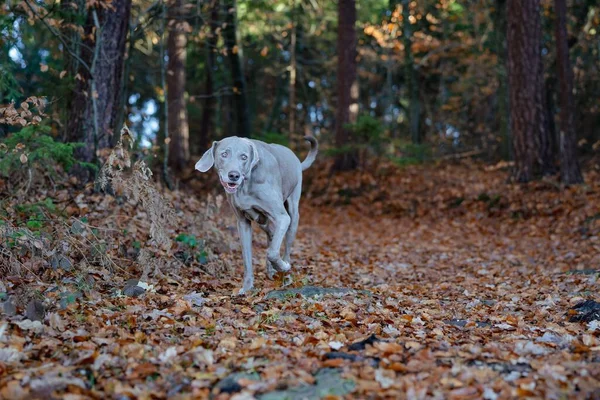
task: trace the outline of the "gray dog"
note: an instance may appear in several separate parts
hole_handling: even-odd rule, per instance
[[[314,137],[305,137],[312,147],[305,160],[301,162],[291,150],[281,145],[265,143],[261,141],[237,137],[229,137],[213,143],[211,149],[207,150],[194,167],[201,172],[206,172],[214,165],[237,219],[237,225],[242,247],[242,252],[245,270],[243,286],[239,294],[248,293],[253,287],[254,281],[252,263],[252,231],[251,222],[255,221],[266,233],[269,241],[266,264],[268,278],[272,279],[276,271],[285,272],[290,270],[290,256],[292,244],[296,235],[299,219],[299,203],[302,186],[302,172],[311,166],[315,159],[318,151],[318,142]],[[285,236],[285,252],[283,260],[280,255],[280,249]]]

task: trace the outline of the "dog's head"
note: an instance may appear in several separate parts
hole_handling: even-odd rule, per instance
[[[229,137],[218,141],[214,141],[211,148],[205,152],[201,159],[196,163],[195,168],[201,172],[205,172],[214,166],[217,171],[222,185],[227,193],[235,193],[245,180],[249,178],[251,172],[257,164],[259,160],[258,152],[254,143],[248,139],[236,137]]]

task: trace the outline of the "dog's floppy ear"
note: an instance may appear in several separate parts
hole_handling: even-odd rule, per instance
[[[210,149],[205,152],[202,157],[195,165],[195,169],[201,172],[205,172],[209,170],[214,164],[214,155],[218,142],[219,141],[214,141]]]
[[[259,161],[260,160],[257,148],[255,144],[253,142],[249,141],[250,146],[252,153],[252,159],[250,167],[250,170],[253,170]]]

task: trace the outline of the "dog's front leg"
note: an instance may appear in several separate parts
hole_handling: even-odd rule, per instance
[[[282,210],[273,216],[274,231],[272,239],[267,252],[267,259],[278,272],[285,272],[289,271],[291,267],[289,263],[281,259],[280,252],[282,242],[290,224],[290,217],[282,206]]]
[[[253,283],[254,279],[253,275],[252,258],[252,232],[251,221],[241,215],[237,221],[238,232],[239,234],[242,247],[242,253],[244,265],[244,275],[243,286],[238,293],[242,295],[249,292],[253,287]]]
[[[270,225],[268,221],[265,224],[259,225],[264,232],[266,233],[268,246],[270,247],[272,241],[274,229],[272,225]],[[276,272],[272,262],[267,258],[266,262],[266,266],[267,276],[269,280],[273,280]]]

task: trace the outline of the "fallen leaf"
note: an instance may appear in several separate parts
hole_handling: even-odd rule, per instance
[[[340,358],[335,358],[337,359],[330,359],[323,361],[322,365],[325,367],[330,367],[335,368],[340,367],[344,364],[344,360]]]
[[[229,350],[234,350],[237,346],[237,339],[234,337],[226,337],[220,341],[218,346],[220,349]]]
[[[158,359],[159,359],[161,363],[168,363],[172,361],[177,355],[177,348],[174,346],[170,346],[172,347],[168,347],[165,351],[160,354],[159,353]]]
[[[37,333],[42,333],[43,329],[44,328],[42,324],[39,320],[33,321],[29,319],[24,319],[26,320],[16,322],[16,325],[18,325],[20,329],[25,330],[31,330]]]
[[[395,381],[395,376],[394,372],[390,370],[378,369],[375,372],[375,379],[380,385],[382,389],[387,389],[391,387],[394,383]]]
[[[333,341],[329,342],[329,347],[333,349],[334,350],[338,350],[344,346],[344,344],[340,342],[336,341]]]

